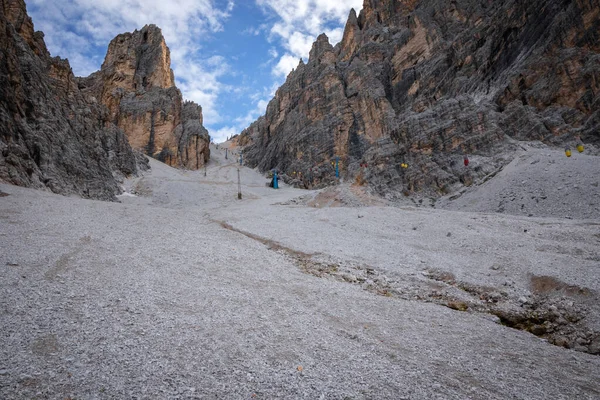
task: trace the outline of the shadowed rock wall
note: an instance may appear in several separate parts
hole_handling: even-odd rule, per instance
[[[43,32],[34,32],[33,24],[26,11],[25,3],[21,0],[0,0],[0,180],[17,185],[38,188],[47,188],[59,194],[75,194],[89,198],[111,200],[121,191],[117,182],[125,176],[137,173],[138,165],[145,167],[147,163],[143,156],[135,154],[122,131],[112,124],[103,108],[94,103],[80,90],[67,60],[50,56],[43,39]]]

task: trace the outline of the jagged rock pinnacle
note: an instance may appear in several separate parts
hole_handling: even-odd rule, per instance
[[[154,25],[146,25],[141,30],[118,35],[111,41],[101,70],[87,78],[81,79],[80,84],[86,92],[97,98],[108,108],[109,116],[126,134],[131,145],[147,154],[171,165],[192,169],[198,169],[208,161],[210,153],[208,132],[202,125],[203,120],[201,107],[192,103],[183,104],[181,92],[175,87],[174,75],[170,63],[170,52],[160,29]]]

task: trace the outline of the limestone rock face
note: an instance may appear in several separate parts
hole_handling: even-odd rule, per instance
[[[34,32],[33,24],[26,11],[25,3],[21,0],[1,0],[0,5],[0,180],[17,185],[38,188],[48,188],[54,192],[62,194],[75,194],[85,197],[112,201],[121,190],[117,182],[125,176],[135,174],[139,167],[147,167],[147,162],[141,154],[136,155],[128,143],[124,133],[110,122],[103,108],[89,101],[79,88],[68,62],[57,57],[51,58],[40,32]]]
[[[420,0],[366,0],[359,16],[351,10],[341,43],[332,48],[325,35],[318,36],[307,63],[301,63],[289,75],[268,106],[266,114],[241,133],[239,141],[245,148],[245,162],[262,170],[277,169],[288,175],[301,173],[304,186],[324,185],[334,181],[333,161],[339,157],[341,177],[366,183],[388,198],[419,192],[440,195],[484,177],[507,161],[501,156],[511,147],[511,138],[522,140],[540,140],[558,145],[573,144],[578,137],[587,142],[600,142],[600,0],[534,0],[525,2],[516,0],[489,1],[485,0],[430,1]],[[468,169],[462,164],[465,155],[472,159]]]
[[[79,88],[108,108],[108,118],[124,131],[132,147],[173,166],[196,169],[202,166],[210,158],[208,131],[202,125],[202,108],[192,103],[184,105],[181,93],[175,86],[173,71],[170,67],[170,53],[160,29],[153,25],[149,25],[138,31],[119,35],[111,41],[101,70],[88,77],[79,79]]]

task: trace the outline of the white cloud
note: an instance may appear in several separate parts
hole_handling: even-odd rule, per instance
[[[227,138],[240,133],[259,117],[265,113],[268,103],[273,96],[276,89],[276,87],[266,87],[259,93],[255,93],[249,97],[253,100],[254,107],[245,115],[234,119],[232,124],[216,129],[212,129],[208,127],[211,137],[216,143],[224,142]]]
[[[313,43],[319,34],[326,33],[333,46],[342,39],[344,25],[352,8],[359,12],[362,7],[363,0],[254,0],[266,12],[276,16],[276,20],[272,25],[270,31],[271,40],[278,40],[286,51],[272,70],[273,74],[278,77],[286,76],[297,64],[299,58],[307,59]],[[292,63],[292,58],[296,60]]]
[[[341,41],[343,37],[344,28],[343,27],[339,27],[339,28],[332,29],[330,30],[326,30],[325,32],[329,39],[330,43],[334,44],[334,45]]]
[[[213,130],[209,130],[210,135],[212,140],[216,143],[221,143],[225,141],[230,137],[240,133],[242,131],[236,126],[226,126]]]
[[[298,31],[295,31],[289,36],[288,41],[288,47],[291,53],[297,56],[297,58],[302,57],[306,57],[308,54],[316,37],[310,34],[304,34]]]
[[[264,31],[268,30],[268,25],[266,24],[262,24],[257,27],[249,27],[243,31],[242,30],[242,34],[246,35],[257,36],[264,32]]]
[[[198,59],[193,57],[183,58],[177,61],[178,71],[176,75],[176,83],[186,98],[195,101],[203,107],[203,116],[206,123],[214,124],[222,122],[223,118],[218,109],[218,98],[220,94],[230,88],[219,80],[230,71],[230,67],[224,58],[220,56],[214,56],[206,59]]]
[[[278,62],[273,68],[273,74],[278,77],[282,77],[285,78],[291,70],[295,68],[299,63],[299,58],[293,55],[286,53],[280,58]]]

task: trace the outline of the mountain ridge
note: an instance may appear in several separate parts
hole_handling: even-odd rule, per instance
[[[506,156],[514,147],[507,138],[522,140],[540,140],[556,146],[575,145],[578,139],[595,144],[599,143],[600,42],[596,28],[600,26],[599,1],[536,1],[524,3],[511,0],[496,2],[468,0],[445,2],[365,0],[361,12],[350,11],[341,42],[333,47],[323,34],[313,44],[308,62],[302,62],[289,75],[267,107],[266,113],[242,132],[238,141],[245,149],[245,162],[262,171],[277,169],[300,187],[319,187],[335,183],[333,163],[339,158],[342,178],[366,183],[379,195],[390,198],[419,193],[439,196],[482,179],[509,161]],[[464,155],[479,160],[469,168],[462,166]]]

